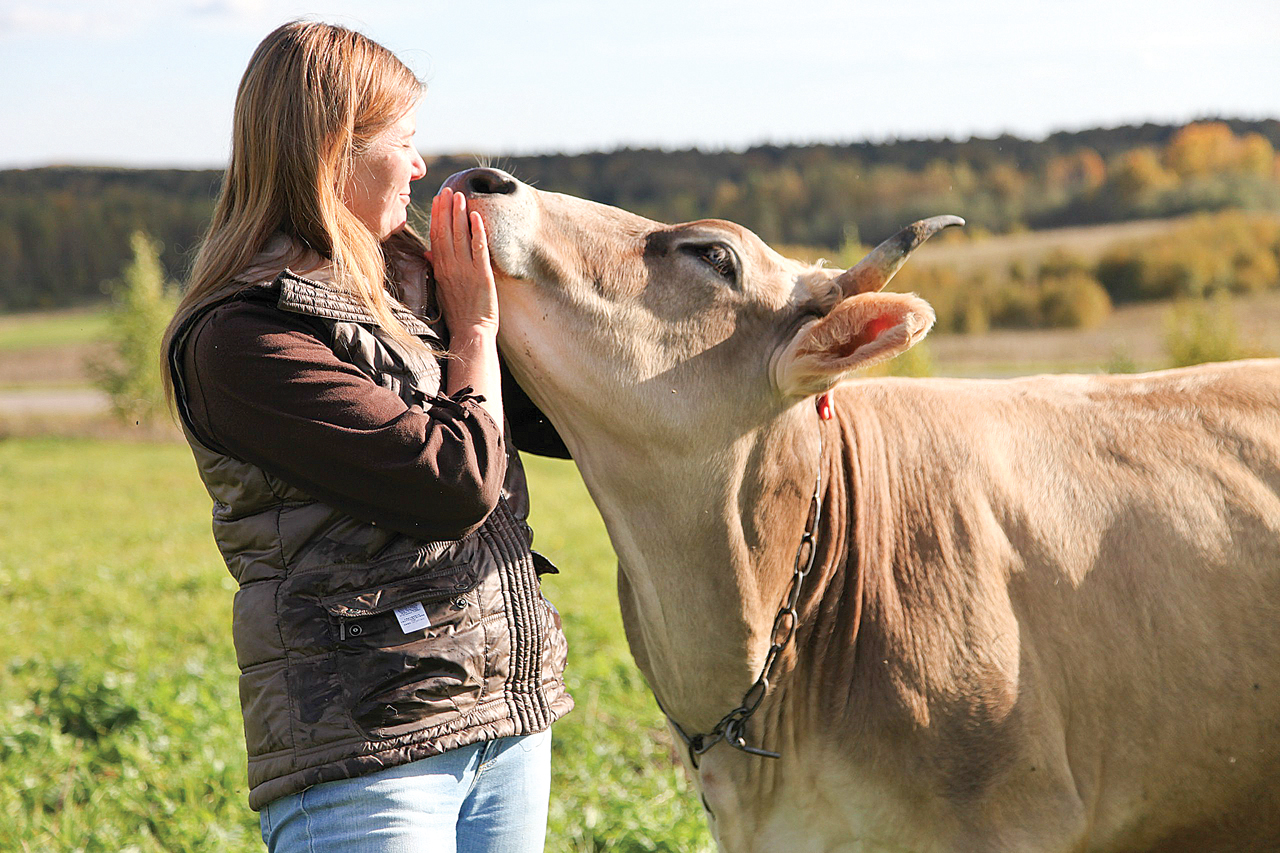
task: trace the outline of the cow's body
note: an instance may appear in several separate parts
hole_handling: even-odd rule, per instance
[[[1219,365],[1134,377],[1040,377],[1018,381],[872,380],[847,384],[836,390],[834,421],[825,425],[828,520],[791,671],[781,680],[778,699],[751,732],[784,753],[777,765],[717,747],[700,768],[720,838],[730,850],[1270,850],[1280,833],[1280,361]],[[804,483],[795,480],[783,502],[801,505]],[[672,675],[647,671],[657,685]]]
[[[748,731],[748,742],[781,752],[776,761],[717,745],[691,767],[721,847],[728,851],[975,851],[1280,850],[1280,361],[1255,361],[1128,377],[1042,377],[1010,381],[860,379],[834,387],[832,420],[818,420],[812,395],[845,378],[858,353],[903,350],[927,331],[920,300],[885,294],[831,295],[825,276],[774,255],[748,232],[720,222],[666,227],[608,208],[487,179],[479,185],[455,178],[490,224],[502,303],[501,341],[513,370],[563,434],[607,525],[619,562],[619,595],[631,650],[667,712],[689,732],[706,732],[739,701],[759,672],[788,585],[816,474],[822,471],[824,506],[814,571],[802,588],[799,628]],[[740,270],[703,251],[708,240],[730,246]]]

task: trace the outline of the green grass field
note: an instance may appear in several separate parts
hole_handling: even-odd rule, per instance
[[[18,350],[33,347],[58,347],[96,342],[107,334],[109,322],[107,308],[97,308],[14,314],[0,317],[0,352]]]
[[[36,438],[0,440],[0,592],[6,609],[5,652],[0,677],[0,851],[261,851],[255,815],[246,808],[245,761],[229,622],[233,586],[209,534],[209,505],[186,447],[177,444]],[[545,592],[561,609],[570,644],[569,682],[578,708],[557,725],[548,851],[695,851],[712,849],[700,810],[674,757],[659,714],[625,647],[616,601],[613,556],[601,523],[571,463],[529,459],[538,546],[559,564],[563,574],[545,579]]]

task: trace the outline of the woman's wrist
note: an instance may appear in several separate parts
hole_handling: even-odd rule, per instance
[[[487,346],[491,344],[496,346],[497,324],[475,323],[463,325],[456,330],[450,325],[450,349],[459,349],[477,346]]]
[[[503,423],[500,370],[496,342],[496,329],[481,324],[465,327],[457,332],[451,332],[449,350],[452,357],[447,372],[447,393],[455,393],[465,387],[471,387],[474,393],[481,395],[484,399],[482,406],[498,424]]]

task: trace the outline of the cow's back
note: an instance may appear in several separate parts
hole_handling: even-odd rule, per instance
[[[1051,826],[1066,850],[1174,849],[1186,839],[1197,849],[1280,849],[1280,417],[1280,360],[1257,360],[1133,376],[1033,378],[1001,382],[947,380],[855,382],[841,398],[856,451],[857,548],[870,577],[861,643],[876,650],[860,657],[873,669],[908,660],[887,680],[877,671],[856,674],[864,683],[897,685],[856,706],[859,728],[876,753],[873,718],[882,720],[886,753],[873,757],[876,765],[893,766],[892,749],[916,750],[935,776],[913,778],[953,805],[958,823],[977,837],[1005,838],[1010,849],[1038,849],[1033,823]]]

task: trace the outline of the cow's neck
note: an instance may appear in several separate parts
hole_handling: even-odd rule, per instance
[[[574,452],[588,487],[603,516],[620,563],[619,589],[624,622],[633,654],[667,712],[691,733],[706,731],[737,704],[758,675],[770,644],[771,628],[792,577],[797,548],[803,534],[819,465],[819,421],[811,405],[798,405],[765,427],[719,444],[700,442],[686,456],[664,448],[635,447],[620,455],[617,443],[603,442],[595,448],[589,436]],[[824,490],[831,479],[831,460],[839,456],[838,430],[828,429],[823,464]],[[826,569],[820,565],[806,585],[804,600],[810,600]],[[823,544],[820,563],[831,560],[830,548]],[[840,523],[829,515],[825,524]]]

